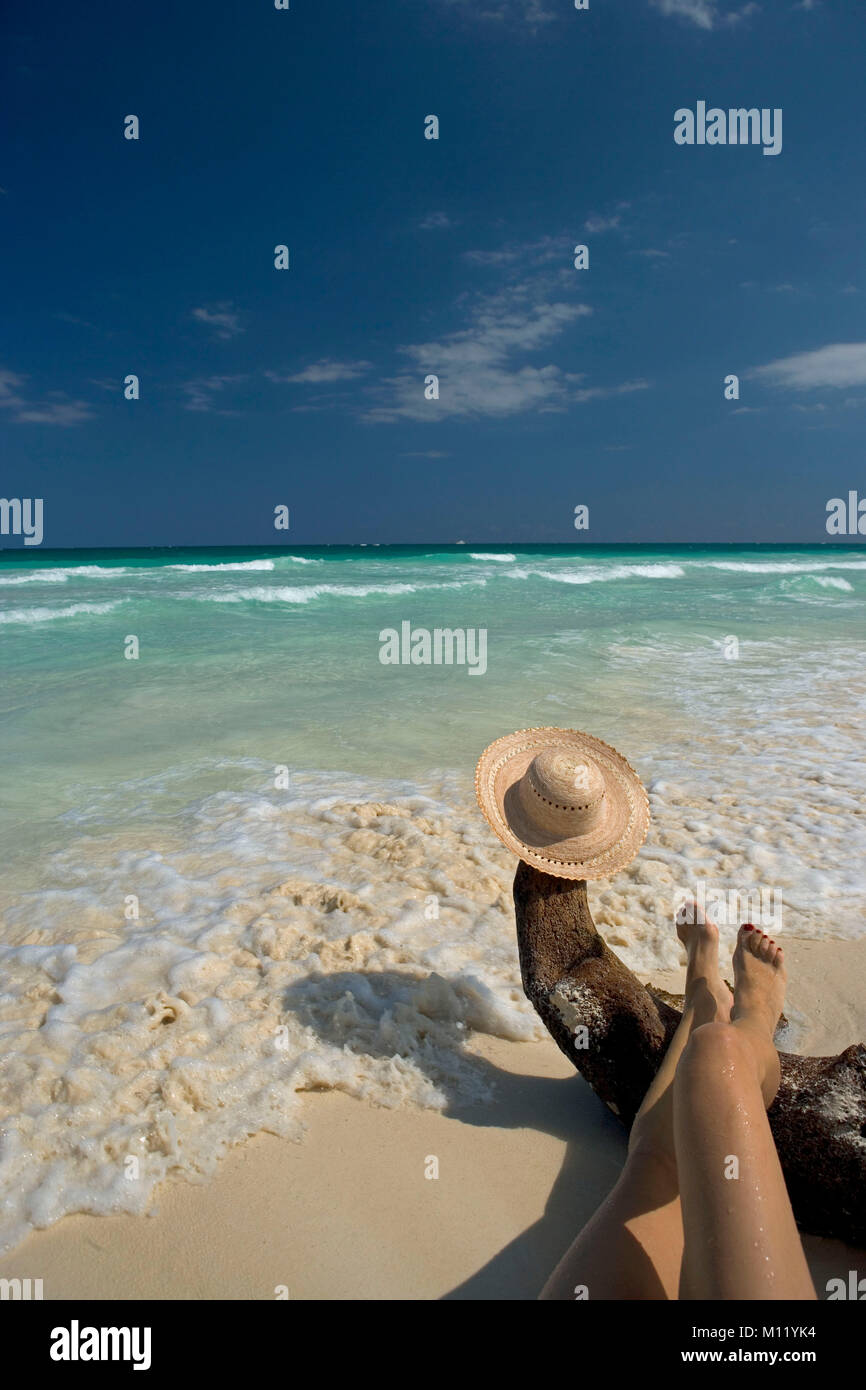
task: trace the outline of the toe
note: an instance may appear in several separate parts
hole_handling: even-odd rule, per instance
[[[696,901],[693,897],[685,896],[679,902],[675,914],[675,922],[678,927],[682,926],[703,925],[706,921],[704,914]]]
[[[686,897],[679,902],[675,910],[674,920],[677,926],[684,926],[694,924],[698,919],[698,910],[697,905],[694,899]]]

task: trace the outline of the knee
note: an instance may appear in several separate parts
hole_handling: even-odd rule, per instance
[[[740,1061],[744,1053],[744,1043],[739,1031],[730,1023],[718,1021],[701,1025],[692,1031],[680,1062],[698,1066],[705,1064],[711,1065],[715,1068]]]

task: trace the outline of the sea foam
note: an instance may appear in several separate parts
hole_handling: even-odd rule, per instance
[[[84,615],[102,615],[112,611],[127,600],[121,599],[110,602],[100,603],[75,603],[62,608],[39,607],[12,609],[0,613],[0,624],[17,624],[30,625],[61,620]]]

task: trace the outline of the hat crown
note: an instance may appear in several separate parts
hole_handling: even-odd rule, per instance
[[[574,750],[548,748],[541,751],[530,764],[524,779],[524,804],[551,830],[565,837],[588,834],[597,824],[602,814],[605,795],[605,780],[602,771],[593,760]]]

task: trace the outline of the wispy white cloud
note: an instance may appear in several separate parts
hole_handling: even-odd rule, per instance
[[[698,27],[708,30],[713,28],[716,9],[715,0],[652,0],[652,4],[664,15],[682,18],[690,21]]]
[[[17,393],[20,387],[24,386],[25,378],[7,369],[0,368],[0,406],[5,407],[17,406],[22,402]]]
[[[584,229],[587,233],[596,235],[619,228],[621,224],[621,213],[631,205],[627,202],[620,202],[616,207],[616,211],[605,215],[591,214],[584,223]]]
[[[519,19],[525,21],[531,28],[547,25],[558,17],[556,10],[542,0],[479,0],[449,0],[445,0],[446,4],[475,20],[488,21],[501,21],[509,19]]]
[[[753,0],[735,9],[727,9],[720,5],[717,0],[651,0],[651,4],[663,15],[682,19],[706,31],[722,27],[730,27],[738,25],[759,11],[761,7]]]
[[[607,387],[598,386],[578,389],[573,395],[573,399],[581,402],[596,399],[600,399],[627,394],[648,389],[650,383],[643,378]]]
[[[334,383],[356,379],[364,374],[372,368],[372,363],[363,360],[347,362],[343,362],[330,359],[323,359],[294,373],[283,373],[267,370],[264,375],[274,383],[311,384]]]
[[[506,283],[496,291],[461,294],[454,303],[458,326],[438,338],[402,344],[395,349],[405,368],[389,375],[369,361],[323,359],[293,371],[268,370],[265,374],[273,383],[349,389],[309,394],[292,409],[310,411],[349,409],[367,423],[386,424],[402,420],[421,421],[511,417],[522,412],[564,411],[577,404],[647,389],[644,379],[599,386],[586,380],[585,373],[568,371],[557,361],[539,360],[539,355],[593,311],[589,306],[571,299],[575,281],[569,270],[573,237],[562,235],[511,243],[493,250],[465,252],[467,264],[498,269]],[[429,401],[425,393],[426,379],[433,375],[439,379],[439,398]],[[438,450],[409,452],[405,457],[445,457]],[[353,388],[351,384],[375,371],[376,375]]]
[[[524,19],[531,25],[543,25],[551,22],[557,18],[556,12],[545,7],[544,0],[523,0],[522,9]]]
[[[192,316],[195,320],[208,326],[218,339],[227,340],[244,331],[238,313],[234,308],[231,302],[224,301],[208,306],[203,306],[192,309]]]
[[[511,285],[493,294],[478,296],[469,307],[467,325],[437,340],[403,346],[400,354],[411,360],[415,369],[385,380],[378,392],[379,401],[363,415],[369,422],[388,423],[400,419],[425,420],[450,418],[507,417],[525,410],[565,409],[574,386],[582,379],[554,364],[535,365],[522,360],[547,346],[581,318],[592,313],[587,305],[554,301],[540,295],[541,287],[536,280]],[[440,399],[433,401],[425,400],[423,382],[428,373],[440,377]]]
[[[93,412],[88,402],[72,399],[65,400],[57,399],[36,404],[25,404],[13,417],[16,421],[24,423],[38,423],[66,427],[78,424],[93,418]]]
[[[519,266],[524,269],[534,268],[558,259],[568,262],[572,241],[566,237],[545,236],[530,242],[513,242],[493,250],[470,250],[463,253],[462,259],[471,264],[497,269]]]
[[[35,400],[21,393],[28,378],[7,369],[0,368],[0,409],[10,411],[12,421],[23,423],[35,423],[67,427],[81,423],[92,418],[94,413],[88,402],[71,398],[64,392],[52,391]]]
[[[756,3],[752,0],[736,10],[729,11],[723,14],[721,20],[722,25],[735,26],[749,19],[754,15],[760,12],[761,8],[760,4]]]
[[[92,330],[99,331],[96,325],[87,320],[81,318],[64,311],[59,311],[54,314],[55,319],[77,326],[85,327]]]
[[[443,230],[452,228],[458,224],[445,213],[440,211],[438,212],[432,212],[420,220],[418,224],[419,229],[424,230]]]
[[[215,398],[227,388],[246,379],[246,374],[235,374],[231,375],[215,375],[191,380],[183,384],[183,390],[187,398],[185,408],[196,413],[214,413],[222,415],[234,415],[240,413],[236,410],[218,407]]]
[[[847,388],[866,385],[866,343],[830,344],[819,349],[775,360],[752,370],[749,375],[780,387],[798,391],[822,388]]]
[[[811,293],[806,287],[796,285],[790,282],[762,285],[757,282],[751,281],[739,282],[739,287],[751,291],[757,291],[761,293],[807,295]]]

